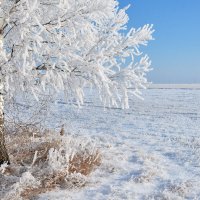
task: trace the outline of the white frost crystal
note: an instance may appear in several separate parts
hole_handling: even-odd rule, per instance
[[[128,108],[128,92],[127,88],[133,88],[135,96],[141,95],[137,92],[139,88],[144,88],[147,83],[146,74],[150,69],[150,62],[147,56],[142,56],[139,50],[139,45],[147,45],[148,41],[153,39],[152,36],[153,30],[150,24],[138,29],[132,28],[127,34],[126,27],[128,20],[126,12],[127,7],[123,9],[118,9],[118,2],[114,0],[57,0],[53,1],[43,0],[23,0],[17,1],[3,0],[1,4],[2,40],[3,49],[0,53],[0,66],[2,77],[5,83],[4,87],[8,90],[9,94],[13,94],[17,90],[22,90],[31,91],[36,99],[38,91],[46,92],[50,88],[56,92],[60,91],[64,91],[67,98],[75,97],[79,106],[83,103],[84,95],[84,88],[89,86],[98,89],[100,97],[104,104],[110,106],[119,106],[123,108]],[[133,62],[136,57],[140,57],[138,63]]]

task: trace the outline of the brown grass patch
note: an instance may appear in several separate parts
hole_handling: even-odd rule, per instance
[[[86,176],[90,174],[96,166],[100,166],[101,162],[101,159],[99,151],[96,151],[94,154],[86,156],[85,158],[81,155],[80,154],[76,154],[72,159],[70,159],[69,173],[79,173]]]
[[[101,160],[99,152],[98,151],[93,155],[89,155],[89,156],[85,158],[83,156],[76,154],[70,161],[69,168],[60,172],[56,174],[50,175],[46,177],[43,177],[41,187],[35,188],[29,187],[31,188],[27,188],[21,193],[21,197],[28,200],[32,199],[40,194],[45,193],[54,189],[57,187],[61,187],[65,188],[66,187],[70,189],[70,188],[77,187],[83,187],[85,186],[85,182],[80,180],[79,177],[73,176],[76,173],[81,174],[85,176],[88,176],[95,168],[101,164]]]
[[[96,167],[100,166],[101,162],[101,157],[100,153],[98,149],[91,151],[90,147],[86,147],[79,149],[75,149],[72,155],[69,156],[69,160],[67,166],[58,171],[53,171],[48,169],[49,150],[52,149],[58,150],[63,147],[63,141],[68,141],[67,136],[61,136],[58,132],[58,136],[53,138],[49,135],[56,133],[47,132],[40,134],[38,130],[30,130],[26,129],[24,132],[20,130],[20,134],[14,134],[6,138],[7,143],[7,147],[10,157],[11,162],[11,166],[7,167],[4,173],[5,177],[10,175],[20,177],[24,172],[29,171],[36,179],[40,181],[40,185],[36,187],[27,186],[21,190],[20,196],[24,199],[31,199],[42,193],[53,190],[57,187],[66,188],[82,187],[85,186],[86,182],[84,177],[88,176]],[[75,142],[78,138],[70,139],[74,143],[75,147],[81,146]],[[64,149],[63,153],[70,153]]]

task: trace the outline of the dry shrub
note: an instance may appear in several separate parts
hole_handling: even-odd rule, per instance
[[[69,171],[71,173],[78,173],[82,174],[86,176],[90,174],[94,168],[95,166],[99,166],[101,164],[101,160],[100,156],[99,151],[96,151],[94,154],[86,156],[85,158],[80,154],[76,154],[71,160],[70,158]]]
[[[70,135],[67,136],[54,133],[47,131],[40,133],[40,131],[36,129],[29,129],[27,128],[22,130],[17,133],[10,135],[9,133],[6,139],[7,143],[7,148],[10,155],[10,159],[12,164],[5,169],[3,176],[14,176],[19,177],[18,180],[20,182],[20,177],[22,177],[24,172],[30,172],[36,180],[41,183],[35,187],[28,185],[23,187],[20,191],[19,196],[23,199],[31,199],[36,196],[42,193],[52,190],[57,187],[70,189],[76,187],[83,187],[86,183],[87,177],[95,168],[101,164],[101,158],[100,153],[97,149],[93,147],[92,143],[84,142],[83,138],[74,137]],[[50,152],[59,153],[60,158],[64,164],[57,169],[52,168],[51,164]],[[56,163],[60,159],[56,157]],[[13,187],[13,183],[10,186],[11,189]]]

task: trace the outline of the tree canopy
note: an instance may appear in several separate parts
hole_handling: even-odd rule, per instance
[[[119,9],[117,0],[15,0],[1,0],[0,18],[2,26],[1,29],[1,42],[3,50],[0,53],[0,63],[1,79],[4,78],[4,87],[10,95],[17,90],[23,91],[27,89],[37,97],[37,90],[45,92],[48,87],[55,91],[64,91],[68,97],[74,96],[77,102],[80,106],[84,100],[84,88],[89,86],[98,90],[101,99],[104,105],[113,106],[128,107],[128,93],[132,91],[136,96],[140,95],[139,89],[144,88],[147,82],[146,78],[146,74],[150,69],[150,62],[148,56],[142,54],[139,49],[139,45],[147,45],[148,41],[153,39],[152,36],[153,30],[151,25],[146,25],[141,28],[127,30],[128,15],[126,13],[127,7],[123,9]],[[129,91],[128,88],[134,88]]]

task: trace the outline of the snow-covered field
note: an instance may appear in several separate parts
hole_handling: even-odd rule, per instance
[[[57,199],[62,200],[70,199],[77,200],[120,200],[127,199],[131,200],[138,199],[200,199],[200,90],[184,89],[150,89],[143,92],[145,100],[141,101],[134,97],[130,98],[130,109],[126,110],[116,109],[103,109],[101,105],[98,101],[92,101],[91,96],[86,99],[86,103],[80,110],[68,105],[64,108],[63,104],[59,104],[61,109],[60,115],[65,115],[69,120],[68,127],[69,131],[95,139],[96,145],[100,148],[103,158],[102,165],[88,177],[88,183],[84,188],[71,190],[72,191],[59,190],[44,194],[40,196],[41,200],[49,199],[53,200]]]

